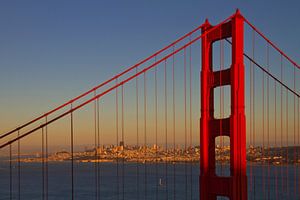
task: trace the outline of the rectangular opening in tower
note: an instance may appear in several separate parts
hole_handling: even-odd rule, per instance
[[[231,38],[226,38],[228,39],[224,39],[213,42],[212,47],[212,70],[214,71],[218,71],[228,69],[231,67],[232,61],[232,46],[229,42],[231,41]]]
[[[217,176],[225,177],[229,177],[230,175],[230,137],[221,135],[215,138],[215,160],[216,164],[215,173]]]
[[[230,116],[231,112],[231,89],[230,85],[225,85],[227,86],[223,86],[214,88],[214,118],[217,119],[222,119],[227,118]]]
[[[217,196],[217,200],[230,200],[229,197],[223,196]]]

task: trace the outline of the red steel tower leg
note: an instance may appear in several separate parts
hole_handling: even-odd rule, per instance
[[[216,200],[218,196],[225,196],[232,200],[247,200],[246,154],[246,134],[245,111],[245,87],[243,51],[243,34],[244,36],[243,27],[244,20],[241,14],[237,11],[236,15],[228,22],[211,31],[202,38],[202,60],[201,83],[201,111],[200,146],[201,150],[200,161],[200,200]],[[216,165],[215,162],[215,138],[219,136],[222,129],[222,136],[226,136],[230,137],[230,177],[225,177],[217,176],[215,172]],[[213,42],[230,37],[232,38],[232,64],[230,68],[220,71],[213,71],[212,60],[212,46]],[[231,113],[229,118],[217,119],[214,118],[214,88],[224,86],[231,85]],[[207,19],[203,25],[202,33],[212,28]]]

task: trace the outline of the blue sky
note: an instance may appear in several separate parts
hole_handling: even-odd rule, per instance
[[[44,112],[81,93],[149,55],[202,23],[208,17],[212,24],[219,22],[235,12],[236,7],[240,9],[244,16],[248,19],[297,62],[300,63],[300,28],[299,24],[300,16],[300,1],[292,1],[284,2],[279,0],[267,1],[174,1],[139,1],[135,0],[123,1],[11,1],[0,1],[0,90],[1,94],[0,103],[0,117],[1,133],[39,114]]]

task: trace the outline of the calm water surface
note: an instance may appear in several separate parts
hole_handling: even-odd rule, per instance
[[[120,163],[99,163],[99,188],[98,193],[101,199],[109,200],[126,199],[130,200],[141,199],[181,199],[199,199],[199,194],[198,190],[199,186],[198,178],[199,174],[199,164],[183,164],[167,164],[162,163],[158,164],[126,163],[123,165],[121,161]],[[289,166],[269,166],[270,170],[268,174],[268,166],[259,166],[248,166],[248,175],[253,174],[252,178],[248,177],[248,193],[249,199],[300,199],[299,190],[299,167]],[[69,162],[60,162],[58,163],[49,163],[48,180],[48,199],[71,199],[71,170]],[[21,199],[42,199],[43,176],[42,163],[21,163],[21,179],[20,183],[21,193]],[[75,199],[83,200],[90,199],[96,199],[95,170],[95,163],[76,163],[74,165],[74,181]],[[10,176],[9,163],[0,160],[0,199],[10,199]],[[17,163],[13,163],[12,188],[13,199],[18,199],[18,170]],[[217,170],[219,174],[228,172],[228,166],[219,167]]]

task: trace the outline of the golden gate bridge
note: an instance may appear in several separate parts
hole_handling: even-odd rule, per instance
[[[198,27],[150,56],[84,93],[34,119],[0,135],[0,150],[5,155],[1,161],[0,179],[2,180],[0,197],[4,199],[109,199],[199,199],[203,200],[218,199],[300,199],[299,148],[300,144],[299,129],[299,72],[300,66],[287,55],[261,32],[238,11],[214,27],[208,20]],[[22,152],[23,143],[29,145],[35,142],[40,143],[39,155],[33,158]],[[64,152],[54,152],[50,144],[61,140],[65,141]],[[80,151],[77,146],[83,143],[85,137],[90,139],[90,150]],[[61,173],[53,163],[61,161],[64,171],[58,179],[52,178]],[[36,189],[30,192],[29,185]],[[83,170],[87,175],[82,177]]]

